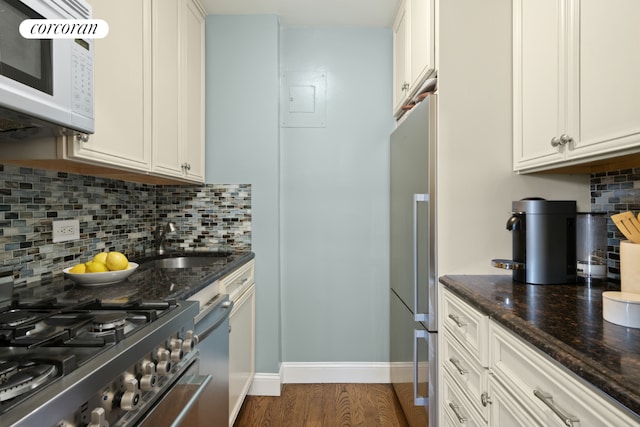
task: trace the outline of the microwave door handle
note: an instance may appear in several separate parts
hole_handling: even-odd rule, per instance
[[[429,203],[429,194],[414,194],[413,197],[413,280],[414,300],[413,304],[414,320],[418,322],[428,322],[429,318],[428,314],[418,312],[418,301],[419,296],[418,291],[418,275],[419,271],[418,250],[418,203],[422,202]]]

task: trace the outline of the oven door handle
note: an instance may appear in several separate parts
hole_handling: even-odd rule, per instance
[[[170,427],[176,427],[180,426],[183,420],[192,408],[207,385],[212,379],[212,375],[208,374],[204,379],[202,379],[203,375],[188,376],[181,379],[178,384],[199,384],[199,388],[193,395],[178,415],[171,424]]]
[[[199,341],[203,341],[215,330],[228,318],[231,312],[234,305],[234,301],[226,301],[221,305],[223,311],[219,318],[215,320],[213,324],[204,331],[198,335]]]

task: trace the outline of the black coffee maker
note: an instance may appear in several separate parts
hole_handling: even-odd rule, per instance
[[[513,260],[497,259],[491,261],[495,267],[513,270],[513,280],[531,284],[555,284],[572,283],[576,281],[576,201],[553,201],[540,198],[526,198],[519,201],[512,202],[512,214],[507,223],[506,228],[512,232]]]

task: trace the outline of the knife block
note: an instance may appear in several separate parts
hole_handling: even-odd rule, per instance
[[[640,244],[633,243],[630,241],[620,241],[620,265],[621,291],[626,292],[640,294]]]

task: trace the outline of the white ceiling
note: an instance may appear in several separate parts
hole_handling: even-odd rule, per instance
[[[274,14],[279,16],[281,25],[286,26],[314,26],[367,27],[391,27],[394,13],[400,0],[201,0],[208,14]]]

